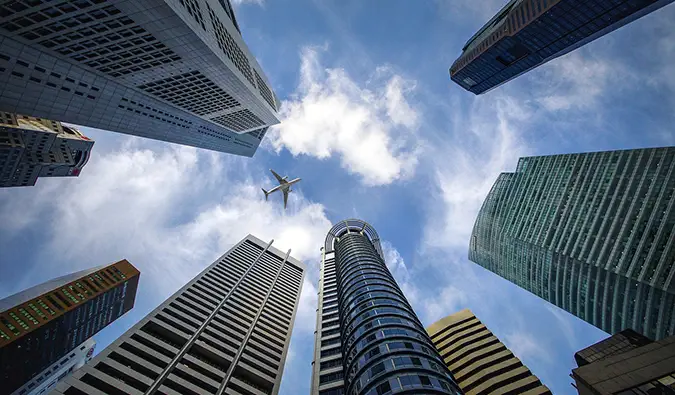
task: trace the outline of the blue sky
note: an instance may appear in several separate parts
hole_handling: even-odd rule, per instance
[[[96,336],[99,351],[248,233],[272,240],[306,263],[308,269],[282,384],[282,394],[305,394],[309,390],[320,246],[333,221],[357,216],[373,224],[383,239],[389,265],[424,324],[468,307],[556,394],[575,393],[569,384],[574,352],[607,336],[603,332],[478,267],[467,259],[468,237],[483,199],[500,171],[513,171],[520,156],[673,145],[675,141],[675,74],[671,73],[675,58],[675,6],[671,5],[478,98],[451,83],[447,70],[469,37],[504,4],[505,0],[404,1],[400,0],[344,1],[261,0],[237,2],[236,9],[243,35],[282,101],[282,124],[270,132],[252,160],[86,128],[82,131],[96,141],[93,156],[78,179],[40,179],[34,188],[0,189],[0,298],[65,273],[127,258],[143,272],[135,309]],[[280,195],[265,202],[259,186],[272,187],[268,167],[302,180],[284,212]]]

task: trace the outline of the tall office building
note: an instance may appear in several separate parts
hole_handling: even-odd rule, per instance
[[[580,395],[611,395],[615,394],[626,395],[670,395],[675,394],[675,335],[655,342],[631,330],[625,330],[576,353],[575,358],[578,364],[577,368],[573,369],[571,376],[575,381],[574,385]]]
[[[50,366],[43,371],[39,373],[21,387],[12,393],[12,395],[37,395],[48,394],[55,386],[59,381],[65,378],[74,371],[80,368],[93,357],[96,342],[90,338]]]
[[[476,94],[484,93],[540,65],[574,50],[655,10],[669,4],[672,0],[511,0],[475,34],[464,45],[461,56],[454,62],[450,69],[451,79],[465,89]]]
[[[33,186],[39,177],[55,177],[78,176],[89,158],[94,142],[83,135],[75,128],[63,125],[59,122],[8,113],[0,112],[0,187],[27,186]]]
[[[552,393],[470,310],[466,309],[441,319],[428,327],[427,331],[449,370],[453,372],[456,382],[465,394],[526,394],[531,395]]]
[[[99,394],[126,395],[157,394],[200,394],[257,395],[278,393],[305,270],[303,263],[269,244],[249,235],[236,245],[94,358],[91,362],[57,385],[53,394],[76,395]]]
[[[470,242],[469,259],[525,289],[609,333],[614,333],[630,328],[651,338],[660,339],[675,334],[675,147],[669,147],[520,158],[515,173],[502,173],[487,196],[476,220]]]
[[[395,393],[461,394],[461,393],[414,312],[386,266],[380,244],[379,237],[373,227],[361,220],[350,219],[337,223],[328,233],[323,250],[316,329],[311,391],[311,395],[382,395]]]
[[[243,41],[229,0],[76,0],[59,2],[19,0],[0,2],[0,111],[17,113],[239,155],[252,156],[269,126],[278,123],[277,111],[279,102],[263,72]]]
[[[8,297],[0,301],[0,384],[0,394],[9,394],[20,388],[56,362],[72,352],[81,344],[133,307],[140,273],[126,259],[115,263],[81,271],[57,278]]]

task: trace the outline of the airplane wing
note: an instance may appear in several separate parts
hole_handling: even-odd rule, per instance
[[[284,209],[286,209],[287,205],[288,195],[289,193],[288,189],[283,189],[283,193],[284,203]]]
[[[270,169],[271,172],[275,177],[279,183],[279,184],[283,185],[283,184],[287,183],[287,181],[283,179],[280,175],[275,172],[274,170]]]

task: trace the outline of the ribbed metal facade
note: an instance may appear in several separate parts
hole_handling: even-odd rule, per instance
[[[304,265],[271,245],[249,235],[161,305],[104,350],[88,364],[56,387],[55,394],[71,395],[96,394],[130,395],[153,394],[200,394],[259,395],[278,393],[304,274]]]
[[[312,385],[312,394],[325,395],[353,394],[364,395],[376,395],[407,393],[460,394],[450,373],[446,368],[417,317],[386,266],[377,234],[369,224],[359,220],[346,220],[335,225],[328,234],[325,245],[320,289]]]
[[[441,319],[429,326],[427,330],[433,342],[448,368],[452,371],[459,386],[467,394],[476,395],[509,394],[550,395],[551,391],[476,317],[470,310],[466,309]]]
[[[462,54],[453,64],[450,69],[451,79],[465,89],[476,94],[484,93],[538,66],[584,45],[674,1],[672,0],[511,0],[508,4],[473,36],[469,40],[462,49]]]
[[[501,173],[488,195],[478,215],[470,242],[469,259],[607,332],[614,334],[628,327],[651,338],[660,339],[675,334],[675,147],[520,158],[516,173]]]

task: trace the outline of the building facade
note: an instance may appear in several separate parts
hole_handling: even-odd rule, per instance
[[[470,310],[466,309],[443,318],[427,327],[427,331],[449,370],[452,371],[457,383],[464,393],[468,395],[479,394],[485,395],[506,393],[535,395],[552,393]]]
[[[0,383],[0,394],[10,394],[30,381],[58,361],[75,350],[76,348],[133,307],[140,273],[126,259],[112,264],[85,270],[57,278],[8,297],[0,301]]]
[[[279,102],[263,72],[243,40],[229,0],[76,0],[69,2],[6,2],[0,5],[0,111],[23,114],[244,156],[252,156],[269,126],[278,123],[277,111]]]
[[[269,244],[250,235],[241,241],[95,357],[91,362],[57,385],[53,395],[93,394],[202,394],[257,395],[278,393],[305,270],[303,263]]]
[[[639,18],[672,2],[674,0],[617,0],[613,1],[593,0],[511,0],[473,36],[469,39],[462,49],[462,54],[453,64],[450,69],[451,79],[465,89],[476,94],[484,93],[540,65],[574,50]]]
[[[662,339],[675,333],[675,147],[669,147],[520,158],[515,172],[500,175],[485,200],[474,225],[469,248],[469,259],[523,288],[609,333],[614,333],[630,328],[650,338]]]
[[[385,264],[379,238],[373,227],[363,221],[351,219],[339,222],[328,233],[323,250],[319,297],[311,389],[311,395],[380,395],[400,393],[461,394],[454,381],[414,312]]]
[[[27,383],[12,393],[12,395],[36,395],[47,394],[61,380],[62,380],[74,371],[80,368],[87,362],[91,360],[94,352],[96,342],[91,337],[62,358],[34,377]]]
[[[59,122],[9,113],[0,112],[0,187],[33,186],[39,177],[59,177],[78,176],[89,158],[94,142],[82,134],[75,128],[63,125]]]
[[[571,376],[575,381],[574,386],[580,395],[610,395],[614,394],[627,395],[651,395],[661,394],[666,395],[675,394],[675,336],[670,336],[655,343],[631,330],[627,330],[616,334],[575,354],[575,358],[579,364],[577,368],[573,369]]]

